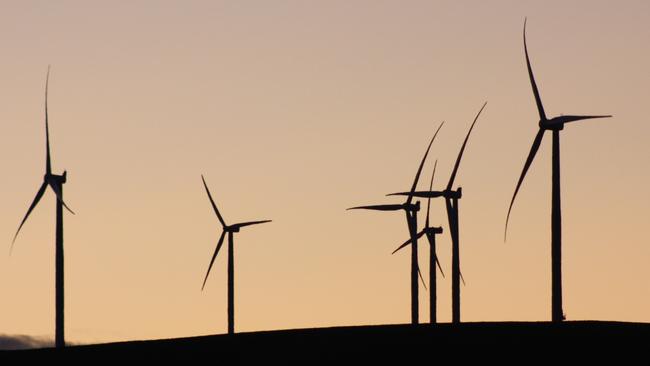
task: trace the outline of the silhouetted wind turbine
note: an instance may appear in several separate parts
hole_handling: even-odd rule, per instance
[[[444,273],[437,257],[435,235],[443,233],[442,227],[431,227],[429,219],[431,198],[427,198],[427,210],[425,222],[425,226],[417,235],[418,239],[424,235],[426,235],[430,245],[429,281],[430,285],[429,291],[430,293],[430,323],[434,325],[437,321],[437,283],[435,266],[437,265],[444,279]],[[391,253],[394,254],[401,249],[412,243],[412,239],[409,239]],[[437,160],[434,165],[434,166],[429,189],[431,191],[433,186],[433,182],[437,165]]]
[[[410,236],[413,242],[411,260],[411,318],[412,324],[418,324],[419,320],[419,315],[418,274],[420,273],[418,264],[417,249],[417,211],[419,211],[420,205],[419,201],[414,204],[412,202],[413,196],[409,194],[406,200],[403,204],[374,205],[366,206],[361,206],[350,208],[347,210],[359,209],[363,209],[381,211],[396,211],[403,210],[405,213]],[[429,144],[419,166],[410,192],[414,192],[416,188],[423,166],[432,144],[436,137],[444,122],[442,122],[436,131]]]
[[[223,230],[219,239],[214,253],[212,257],[202,286],[202,291],[205,286],[209,274],[216,257],[223,243],[226,233],[228,234],[228,304],[227,308],[228,314],[228,334],[234,334],[234,249],[234,241],[233,234],[237,232],[242,228],[248,226],[270,222],[273,220],[264,220],[239,223],[231,225],[226,224],[217,207],[213,199],[202,174],[202,180],[208,196],[215,213],[222,226]]]
[[[454,191],[452,188],[462,157],[470,135],[480,115],[487,103],[486,101],[477,114],[469,130],[463,143],[456,161],[446,189],[442,191],[423,191],[394,193],[388,195],[407,195],[416,197],[429,198],[444,197],[445,201],[452,243],[452,323],[460,323],[460,284],[462,277],[460,270],[459,249],[459,212],[458,201],[462,196],[462,188],[460,187]]]
[[[46,168],[43,182],[36,194],[34,199],[19,226],[12,241],[10,252],[13,250],[13,246],[21,229],[29,216],[44,194],[48,186],[50,187],[57,197],[56,204],[56,233],[55,256],[55,345],[58,348],[65,347],[64,326],[64,265],[63,230],[63,207],[73,214],[75,213],[63,202],[63,185],[66,181],[67,172],[65,170],[62,175],[58,175],[52,174],[49,135],[48,108],[47,100],[48,94],[49,77],[50,67],[48,67],[45,90],[45,116],[46,138]]]
[[[523,170],[517,183],[508,211],[505,225],[504,236],[505,242],[509,218],[515,199],[527,172],[539,148],[546,130],[552,131],[552,257],[552,322],[561,322],[564,318],[562,303],[561,264],[561,208],[560,185],[560,131],[564,128],[564,124],[581,120],[612,117],[609,115],[581,116],[565,115],[548,119],[546,116],[532,70],[528,54],[526,42],[526,21],[525,19],[523,35],[525,55],[528,73],[540,118],[539,123],[539,129],[524,165]]]

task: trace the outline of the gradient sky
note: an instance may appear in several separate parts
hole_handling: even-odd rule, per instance
[[[66,293],[66,338],[74,342],[96,342],[226,333],[226,255],[220,254],[203,293],[200,286],[221,230],[199,179],[203,173],[227,222],[272,218],[274,223],[249,228],[236,236],[236,331],[247,331],[301,327],[410,322],[410,261],[408,253],[389,254],[408,234],[401,214],[344,211],[353,205],[399,202],[383,194],[408,189],[426,144],[440,121],[447,121],[432,149],[421,187],[430,175],[434,159],[439,159],[436,187],[444,184],[472,118],[485,100],[489,101],[471,138],[456,181],[461,187],[461,267],[468,286],[462,287],[462,320],[550,320],[550,135],[545,140],[514,207],[507,244],[502,239],[508,203],[537,129],[537,114],[526,71],[522,39],[523,19],[528,16],[528,47],[547,114],[613,114],[615,118],[568,125],[562,135],[563,262],[564,308],[568,319],[650,321],[649,147],[650,123],[646,109],[650,100],[650,3],[646,1],[235,1],[3,1],[0,13],[0,127],[0,159],[4,178],[0,198],[0,294],[0,333],[54,336],[54,195],[49,191],[24,227],[10,257],[11,238],[41,182],[44,169],[43,87],[47,65],[51,63],[50,120],[54,172],[68,171],[65,199],[77,215],[65,215]],[[450,277],[439,281],[439,320],[450,321]],[[450,240],[446,234],[438,244],[443,269],[450,273]],[[443,202],[433,202],[433,223],[447,225]],[[427,294],[421,289],[421,319],[428,320]],[[426,278],[428,249],[422,244],[419,255]]]

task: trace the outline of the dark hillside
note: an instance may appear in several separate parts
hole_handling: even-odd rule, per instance
[[[389,325],[322,328],[270,331],[159,340],[136,341],[68,347],[64,350],[48,349],[0,352],[0,359],[18,359],[113,360],[189,360],[200,361],[202,357],[208,357],[206,363],[219,364],[226,360],[245,362],[260,362],[312,364],[321,361],[343,362],[352,360],[367,361],[402,360],[418,358],[424,360],[448,360],[451,356],[458,360],[507,360],[526,363],[545,360],[563,364],[570,360],[636,360],[642,364],[650,364],[650,324],[636,323],[589,321],[572,321],[559,324],[544,322],[497,322],[427,325]]]

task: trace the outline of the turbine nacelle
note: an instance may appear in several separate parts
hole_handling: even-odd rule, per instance
[[[64,171],[62,175],[58,175],[49,173],[44,174],[44,181],[51,182],[55,182],[61,184],[62,184],[66,183],[67,179],[67,171]]]
[[[442,234],[443,232],[443,228],[441,227],[427,227],[422,230],[426,233],[424,234]]]
[[[564,129],[564,123],[556,120],[558,118],[554,118],[550,120],[540,120],[538,123],[539,128],[543,130],[545,130],[556,131],[554,130],[560,131]]]
[[[420,201],[416,201],[416,203],[415,204],[411,203],[405,203],[404,205],[404,209],[410,212],[418,212],[420,209]]]
[[[240,231],[240,227],[234,225],[232,226],[228,226],[224,227],[224,231],[226,232],[230,232],[235,233]]]

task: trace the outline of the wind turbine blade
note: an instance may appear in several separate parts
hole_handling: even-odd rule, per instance
[[[534,159],[535,156],[540,146],[545,130],[540,128],[534,140],[530,151],[517,184],[512,198],[509,207],[506,220],[504,234],[504,242],[506,241],[509,218],[515,199],[527,172]]]
[[[428,289],[425,282],[419,267],[419,266],[418,264],[418,268],[417,268],[420,279],[426,291]]]
[[[363,209],[369,210],[386,211],[393,211],[402,210],[404,207],[404,205],[398,204],[388,204],[386,205],[376,205],[360,206],[349,208],[346,210]]]
[[[273,220],[261,220],[259,221],[255,221],[240,223],[232,225],[232,228],[240,228],[253,225],[271,222]]]
[[[223,243],[225,236],[226,232],[222,230],[222,233],[220,237],[215,251],[209,265],[201,290],[203,291],[205,285],[211,269],[215,260],[216,257]]]
[[[208,196],[212,206],[219,220],[223,227],[227,226],[216,205],[212,197],[205,180],[202,174],[201,176],[202,180]]]
[[[413,198],[412,193],[415,192],[416,187],[427,156],[434,141],[441,128],[444,124],[444,120],[438,128],[430,141],[430,142],[422,159],[419,166],[412,186],[410,191],[411,195],[408,196],[407,200],[407,204],[410,204]]]
[[[416,191],[412,193],[410,192],[400,192],[387,194],[386,196],[405,196],[412,195],[413,197],[426,198],[435,198],[443,196],[444,194],[443,192],[435,191]]]
[[[528,54],[526,40],[526,23],[527,19],[525,19],[524,26],[523,36],[525,52],[526,61],[528,73],[535,99],[540,118],[540,120],[545,121],[547,120],[538,89],[533,73]]]
[[[51,174],[51,164],[50,149],[49,134],[48,111],[48,91],[49,81],[50,65],[48,65],[48,69],[46,78],[45,95],[45,114],[46,136],[46,174]]]
[[[430,211],[431,197],[428,197],[427,202],[427,208],[425,224],[425,228],[429,228],[429,215]],[[434,166],[430,182],[429,191],[432,191],[433,183],[438,160],[436,160],[434,164]]]
[[[439,270],[440,270],[442,277],[445,278],[445,275],[438,258],[437,253],[433,253],[435,257],[435,261]],[[427,235],[427,237],[429,240],[430,246],[430,250],[433,250],[434,246],[433,245],[435,239],[432,236],[436,234],[429,234],[431,235]],[[435,268],[432,269],[435,270]]]
[[[449,229],[450,236],[453,242],[454,223],[454,219],[452,214],[453,210],[451,199],[445,198],[445,204],[448,221]]]
[[[27,212],[20,224],[11,243],[10,254],[13,249],[13,246],[20,231],[29,216],[42,197],[47,187],[47,183],[43,182],[36,194],[36,195]]]
[[[609,118],[613,116],[609,115],[605,115],[585,116],[574,116],[568,115],[566,116],[560,116],[552,119],[549,124],[553,125],[556,124],[563,124],[577,121],[582,120],[590,119],[605,118]]]
[[[63,200],[61,192],[59,189],[57,184],[51,181],[51,179],[48,179],[47,182],[54,192],[57,198],[57,200],[61,202],[62,204],[70,213],[75,214],[66,204]]]
[[[486,101],[477,114],[469,130],[463,143],[452,172],[449,182],[447,186],[447,190],[451,190],[458,170],[462,157],[465,148],[471,133],[481,113],[487,104]]]
[[[411,245],[412,240],[410,237],[409,239],[392,252],[391,254],[395,254],[396,252],[409,245],[410,243]],[[425,232],[425,230],[422,230],[421,232],[417,234],[416,238],[419,239]]]
[[[443,271],[440,263],[436,254],[436,263],[438,267],[438,268],[440,271],[443,278],[445,278],[445,275]]]

